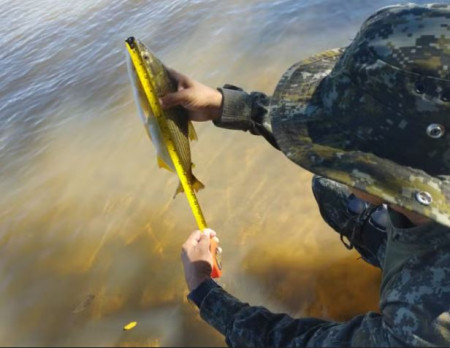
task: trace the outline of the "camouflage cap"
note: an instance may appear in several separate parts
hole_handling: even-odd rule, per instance
[[[422,6],[409,4],[388,7],[380,10],[365,21],[355,39],[347,48],[327,51],[296,64],[287,71],[279,82],[272,98],[271,107],[272,128],[280,148],[292,161],[313,172],[382,198],[388,203],[395,204],[428,217],[450,228],[450,5],[433,4]]]

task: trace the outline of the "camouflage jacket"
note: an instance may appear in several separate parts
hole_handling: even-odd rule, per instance
[[[335,322],[314,318],[293,318],[286,314],[275,314],[262,307],[251,306],[240,301],[228,293],[212,280],[205,281],[188,296],[199,306],[201,317],[225,336],[227,345],[235,347],[304,346],[356,346],[360,347],[375,346],[450,346],[450,229],[434,222],[413,227],[406,218],[399,214],[389,210],[385,206],[373,207],[352,197],[343,185],[316,176],[313,181],[313,190],[322,215],[326,222],[349,240],[350,246],[355,246],[365,260],[381,268],[383,273],[380,294],[380,313],[372,312],[358,316],[347,322]],[[263,136],[276,147],[267,113],[268,98],[259,93],[248,94],[233,87],[222,90],[224,97],[224,115],[215,125],[227,128],[246,130]]]

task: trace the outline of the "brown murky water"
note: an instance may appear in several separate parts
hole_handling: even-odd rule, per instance
[[[0,142],[0,345],[65,346],[223,346],[224,339],[201,321],[185,299],[187,293],[179,259],[180,246],[196,226],[184,197],[171,198],[177,184],[176,176],[157,168],[154,151],[137,116],[126,71],[124,38],[133,35],[141,39],[169,65],[215,87],[227,82],[271,94],[281,73],[299,59],[324,49],[347,45],[363,19],[380,6],[391,4],[387,1],[285,0],[281,1],[139,0],[129,1],[83,0],[75,3],[64,1],[1,0]],[[311,175],[295,165],[261,139],[244,133],[221,130],[209,124],[196,124],[200,141],[192,147],[196,174],[207,186],[198,196],[209,225],[218,231],[224,252],[223,286],[242,300],[299,316],[310,315],[341,320],[377,307],[379,272],[358,259],[358,254],[345,250],[336,234],[322,222],[310,189]],[[122,326],[134,320],[139,322],[135,330],[123,331]]]

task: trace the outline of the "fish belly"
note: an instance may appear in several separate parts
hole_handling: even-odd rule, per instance
[[[145,126],[148,134],[150,137],[156,149],[158,158],[171,170],[175,171],[175,168],[169,154],[166,146],[163,140],[162,134],[156,118],[152,112],[138,78],[130,58],[128,56],[127,62],[129,74],[132,81],[132,88],[139,115]]]
[[[157,120],[154,115],[150,114],[147,118],[146,126],[152,141],[156,149],[157,155],[167,166],[175,172],[175,168],[163,139],[164,139],[159,126]]]

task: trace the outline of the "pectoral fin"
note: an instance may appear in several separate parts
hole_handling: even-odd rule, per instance
[[[197,135],[194,127],[191,121],[189,121],[188,124],[188,134],[189,138],[191,141],[198,140],[198,136]]]
[[[170,168],[170,166],[165,162],[164,161],[161,157],[157,156],[157,160],[159,168],[163,168],[166,169],[171,172],[174,172],[172,168]]]

